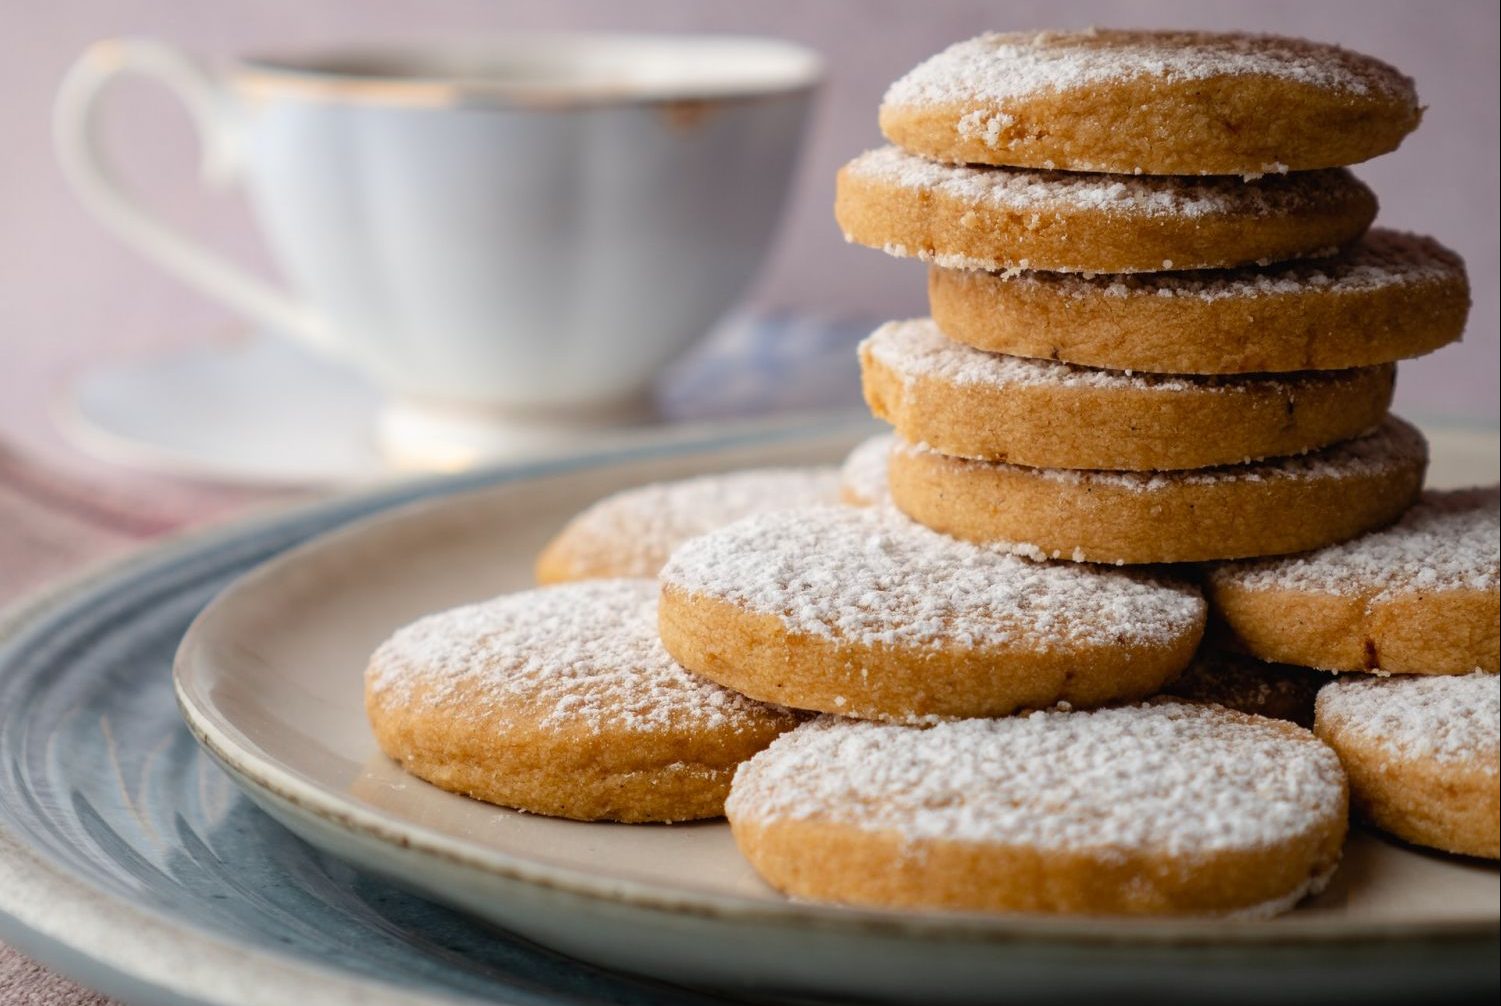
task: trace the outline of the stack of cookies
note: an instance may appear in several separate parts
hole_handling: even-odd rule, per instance
[[[400,630],[376,651],[366,675],[366,704],[382,749],[425,780],[510,807],[584,820],[667,821],[727,815],[740,850],[774,887],[803,898],[868,905],[1088,914],[1266,915],[1287,909],[1328,882],[1341,857],[1351,801],[1370,822],[1415,843],[1496,859],[1501,648],[1501,503],[1494,489],[1421,494],[1427,447],[1415,428],[1388,416],[1396,361],[1458,339],[1469,303],[1463,263],[1430,239],[1370,230],[1375,197],[1340,166],[1393,149],[1420,116],[1410,81],[1385,65],[1329,46],[1251,36],[1093,32],[1074,35],[981,36],[932,58],[890,89],[880,119],[895,146],[859,157],[840,173],[837,214],[850,239],[930,261],[932,318],[884,325],[860,347],[867,400],[898,432],[858,447],[841,472],[769,468],[625,490],[575,517],[540,555],[536,575],[550,586],[435,615]]]
[[[973,541],[1004,543],[1034,556],[1112,563],[1182,562],[1289,553],[1340,541],[1395,520],[1418,497],[1427,455],[1422,437],[1388,412],[1397,361],[1459,339],[1469,304],[1462,261],[1431,239],[1369,228],[1376,197],[1342,166],[1392,150],[1421,115],[1411,81],[1379,61],[1313,43],[1251,36],[1099,31],[1080,34],[988,35],[958,44],[917,67],[888,90],[879,119],[894,145],[863,154],[840,171],[835,213],[849,240],[928,262],[931,319],[887,324],[861,346],[861,361],[868,403],[901,437],[891,457],[890,490],[897,507],[929,527]]]

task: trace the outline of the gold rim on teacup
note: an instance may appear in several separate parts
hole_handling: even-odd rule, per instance
[[[332,50],[287,57],[249,57],[233,64],[228,75],[236,91],[249,98],[295,98],[313,101],[432,108],[475,107],[550,108],[750,100],[811,89],[823,79],[823,61],[814,51],[779,39],[729,35],[517,34],[459,46],[421,45]],[[559,81],[560,72],[578,74],[573,81]]]

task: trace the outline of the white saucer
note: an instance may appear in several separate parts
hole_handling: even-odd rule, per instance
[[[666,371],[648,407],[610,427],[600,422],[508,423],[501,437],[435,412],[386,405],[377,391],[354,373],[309,354],[284,339],[268,336],[199,346],[135,360],[107,364],[75,379],[55,404],[56,425],[71,445],[100,460],[172,476],[250,486],[328,488],[365,484],[422,471],[454,471],[482,462],[526,460],[659,438],[669,426],[703,432],[705,420],[715,427],[750,425],[792,426],[814,414],[861,405],[854,345],[870,327],[864,323],[787,315],[729,317],[696,348]]]
[[[372,435],[381,397],[354,374],[308,355],[282,340],[263,336],[230,344],[211,344],[106,366],[83,375],[65,390],[55,412],[60,430],[75,447],[103,460],[180,477],[274,486],[330,486],[369,483],[395,474],[376,449]]]

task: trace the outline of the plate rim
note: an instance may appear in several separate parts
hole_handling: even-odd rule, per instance
[[[191,685],[209,626],[240,592],[313,555],[395,523],[422,519],[424,512],[442,509],[471,494],[498,491],[519,481],[650,458],[727,449],[735,445],[709,442],[690,450],[642,454],[463,487],[381,509],[318,534],[246,571],[211,601],[192,622],[178,649],[173,668],[174,693],[186,724],[200,744],[240,782],[343,831],[381,842],[410,856],[429,857],[496,877],[648,910],[740,922],[841,929],[867,935],[899,935],[905,938],[977,941],[996,943],[1042,942],[1086,946],[1188,946],[1227,949],[1297,944],[1310,946],[1494,938],[1501,932],[1501,920],[1406,922],[1283,918],[1273,925],[1251,920],[1164,920],[1060,918],[932,912],[916,913],[776,902],[681,889],[532,861],[455,837],[358,802],[330,790],[259,749]],[[803,438],[838,432],[829,426],[803,430]],[[786,439],[775,437],[754,441],[766,445]]]

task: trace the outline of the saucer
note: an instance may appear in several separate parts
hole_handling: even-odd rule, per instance
[[[665,372],[647,403],[610,426],[603,422],[510,422],[489,430],[436,412],[386,404],[377,390],[358,375],[268,334],[103,365],[76,377],[53,405],[58,430],[74,447],[100,460],[177,477],[257,487],[335,488],[373,483],[415,473],[464,469],[483,461],[522,461],[653,438],[679,426],[696,430],[743,425],[745,420],[779,416],[773,427],[806,420],[810,414],[861,405],[854,346],[871,326],[859,320],[835,320],[789,313],[732,316]],[[398,449],[382,450],[381,434]]]
[[[63,392],[53,412],[60,431],[73,446],[101,460],[173,476],[258,486],[334,486],[370,483],[396,474],[377,451],[373,436],[381,396],[356,375],[306,353],[280,338],[264,336],[223,344],[207,344],[138,359],[108,364],[79,376]]]

